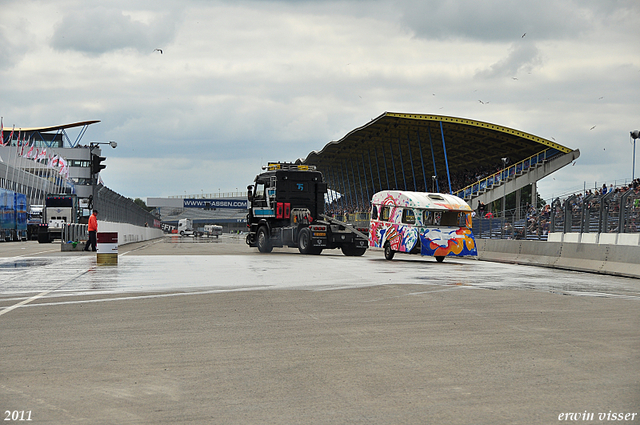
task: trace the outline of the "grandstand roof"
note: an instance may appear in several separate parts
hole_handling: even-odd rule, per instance
[[[340,140],[328,143],[322,150],[311,152],[305,159],[298,159],[299,163],[318,166],[328,180],[351,180],[351,186],[355,187],[359,180],[372,189],[404,189],[405,183],[408,190],[426,190],[425,183],[430,188],[433,175],[437,175],[440,180],[441,191],[448,192],[448,187],[442,187],[442,182],[447,180],[446,162],[452,176],[464,174],[472,175],[478,170],[485,169],[492,172],[503,165],[502,158],[508,158],[510,165],[548,149],[564,154],[574,151],[557,143],[528,133],[503,126],[470,119],[438,115],[385,112],[370,122],[350,132]]]
[[[41,132],[56,131],[70,128],[79,127],[85,126],[100,122],[100,120],[92,120],[88,121],[85,121],[73,123],[42,127],[26,128],[14,128],[16,129],[8,128],[3,128],[3,132],[7,133],[13,130],[16,131],[20,130],[22,132]]]

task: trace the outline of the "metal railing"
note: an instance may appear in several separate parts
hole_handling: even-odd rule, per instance
[[[94,209],[98,210],[100,220],[122,223],[127,223],[139,226],[156,227],[160,228],[160,222],[159,218],[150,213],[131,200],[101,185],[96,190],[93,203]]]
[[[506,210],[504,216],[489,214],[476,215],[472,221],[472,229],[476,238],[542,240],[547,240],[548,234],[557,232],[568,233],[574,232],[585,233],[640,233],[640,184],[635,188],[629,186],[612,190],[605,194],[587,192],[586,194],[572,195],[564,199],[557,198],[551,203],[538,210],[531,208],[520,216],[518,209]],[[370,213],[361,213],[337,214],[333,215],[338,220],[350,223],[359,228],[368,228]]]
[[[69,224],[64,224],[62,230],[62,243],[84,241],[88,240],[88,225],[84,224],[71,223]]]
[[[473,197],[481,194],[488,190],[498,187],[508,180],[526,173],[554,157],[560,153],[557,149],[549,148],[544,151],[529,157],[517,163],[505,168],[462,189],[454,192],[454,195],[467,200]]]
[[[247,191],[237,191],[233,192],[228,192],[208,193],[192,194],[176,195],[168,196],[168,198],[173,199],[206,199],[229,198],[247,198]]]

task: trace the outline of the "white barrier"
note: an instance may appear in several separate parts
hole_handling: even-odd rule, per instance
[[[149,227],[137,226],[125,223],[118,223],[98,220],[98,232],[118,232],[118,245],[124,245],[130,243],[145,241],[162,237],[164,233],[161,229]]]
[[[578,233],[574,232],[570,233],[565,233],[557,232],[555,233],[549,233],[547,241],[550,242],[565,242],[591,244],[609,245],[640,246],[640,233]]]
[[[488,239],[477,239],[478,257],[481,260],[541,266],[573,270],[640,278],[640,265],[637,260],[640,256],[640,245],[621,244],[613,245],[605,245],[601,243],[586,243],[562,242]]]

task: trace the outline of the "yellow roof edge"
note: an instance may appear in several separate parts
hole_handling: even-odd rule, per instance
[[[552,141],[524,132],[500,125],[474,120],[463,118],[438,115],[401,113],[387,112],[385,116],[407,119],[412,119],[426,121],[438,121],[461,124],[483,128],[502,132],[533,141],[558,150],[564,153],[568,153],[574,150]]]

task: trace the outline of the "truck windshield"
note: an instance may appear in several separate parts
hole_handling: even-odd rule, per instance
[[[47,198],[46,201],[46,206],[49,207],[73,207],[73,198],[64,198],[60,197],[62,198]]]

